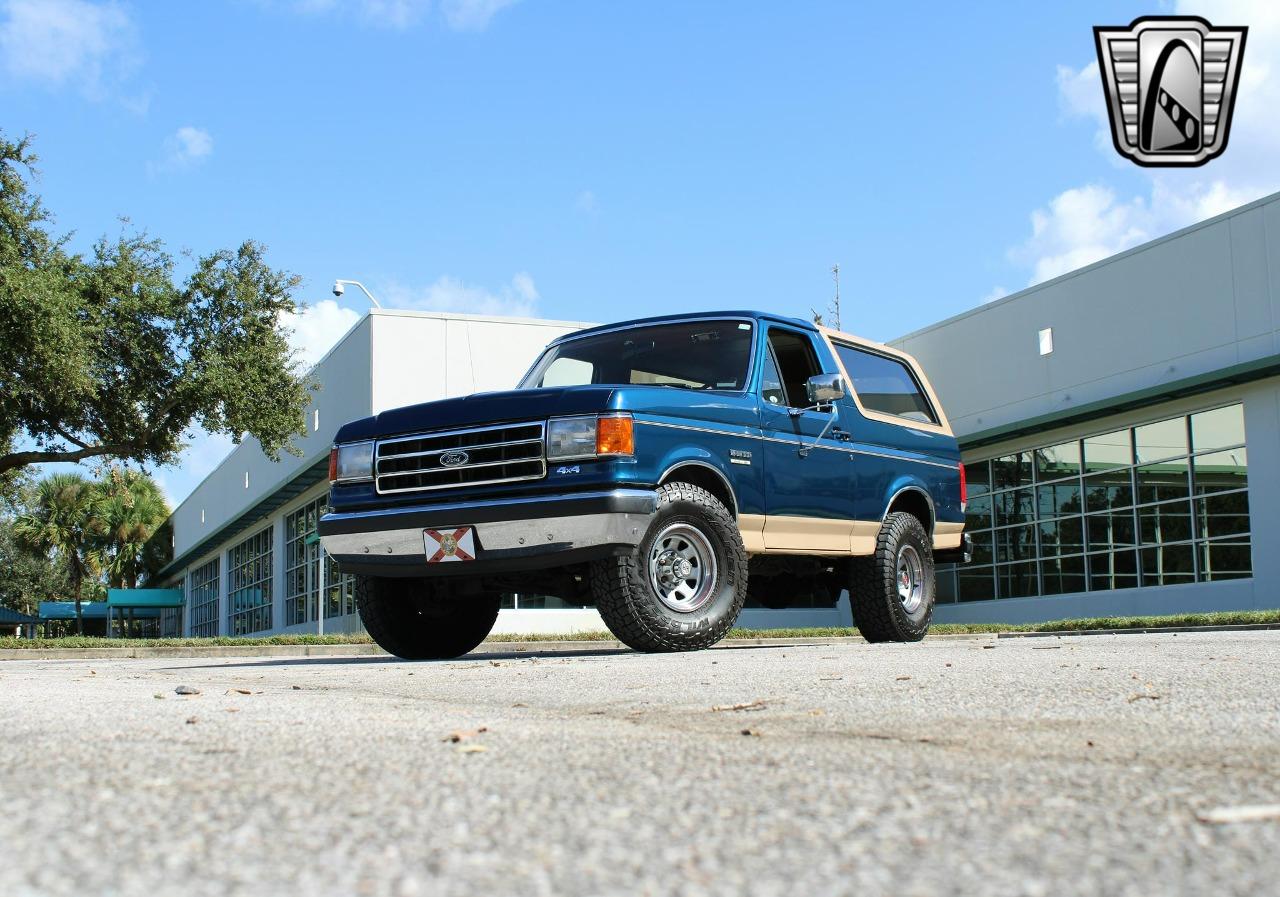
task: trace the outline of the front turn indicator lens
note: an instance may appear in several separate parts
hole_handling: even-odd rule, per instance
[[[616,416],[600,417],[597,425],[595,450],[598,456],[634,455],[634,442],[633,419],[628,416]]]

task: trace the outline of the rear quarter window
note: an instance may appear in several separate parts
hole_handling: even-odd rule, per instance
[[[899,417],[909,421],[936,424],[938,419],[916,377],[907,365],[896,359],[851,346],[837,343],[835,347],[861,405],[867,410]]]

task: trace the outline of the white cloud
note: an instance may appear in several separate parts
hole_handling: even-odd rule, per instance
[[[995,301],[1009,295],[1009,291],[1005,287],[997,285],[979,300],[979,304],[987,304]]]
[[[165,140],[162,167],[170,169],[187,168],[199,163],[213,153],[213,139],[208,131],[192,126],[183,126]]]
[[[598,208],[597,200],[593,192],[589,190],[584,190],[578,194],[574,204],[576,210],[584,214],[590,215],[595,213]]]
[[[126,10],[116,2],[94,3],[84,0],[4,0],[0,5],[0,66],[15,81],[40,82],[52,87],[77,86],[92,98],[100,99],[135,69],[138,63],[136,29]]]
[[[313,305],[303,308],[299,314],[287,313],[281,316],[280,324],[291,331],[290,343],[294,350],[296,358],[307,368],[314,366],[363,316],[356,311],[342,306],[332,299],[325,299]]]
[[[518,0],[442,0],[441,11],[448,25],[455,30],[464,31],[480,31],[485,29],[496,14],[503,9],[514,4]]]
[[[537,304],[540,297],[532,276],[525,272],[520,272],[495,292],[482,287],[465,283],[457,277],[442,276],[426,287],[413,288],[394,283],[380,291],[389,307],[477,314],[528,317],[536,316]]]
[[[1224,155],[1198,169],[1143,169],[1147,189],[1127,198],[1118,198],[1112,186],[1096,183],[1065,190],[1031,215],[1032,235],[1009,253],[1010,259],[1031,269],[1033,284],[1099,260],[1120,251],[1222,213],[1280,189],[1280,118],[1274,111],[1280,108],[1280,5],[1221,0],[1191,3],[1183,1],[1178,4],[1177,13],[1201,15],[1216,25],[1249,25],[1249,32],[1228,147]],[[1097,61],[1078,68],[1057,66],[1056,78],[1059,100],[1065,114],[1095,121],[1094,145],[1120,168],[1129,165],[1114,152]]]

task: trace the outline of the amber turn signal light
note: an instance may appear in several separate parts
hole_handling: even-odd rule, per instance
[[[337,479],[338,448],[335,445],[331,450],[329,458],[328,477],[330,484],[333,484]]]
[[[598,419],[596,437],[596,452],[597,456],[614,455],[634,455],[633,419],[629,416],[603,416]]]

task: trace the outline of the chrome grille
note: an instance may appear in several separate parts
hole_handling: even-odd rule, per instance
[[[441,489],[543,478],[546,474],[544,451],[544,423],[535,422],[436,432],[379,441],[376,450],[376,489],[379,494]]]

